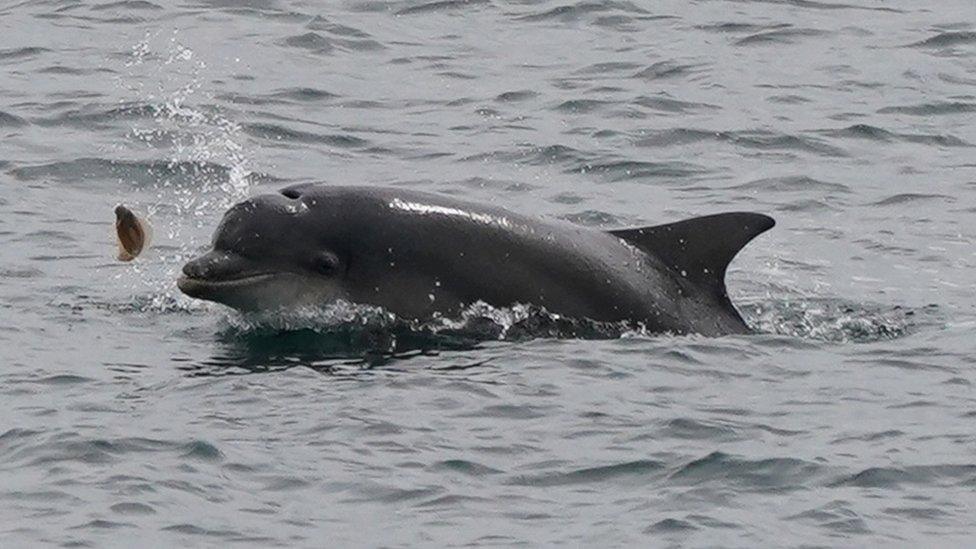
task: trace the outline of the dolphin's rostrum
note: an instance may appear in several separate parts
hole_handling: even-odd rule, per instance
[[[230,208],[215,233],[212,250],[184,265],[178,287],[189,296],[215,301],[244,311],[326,304],[337,299],[380,306],[406,319],[425,319],[437,314],[451,315],[478,301],[502,308],[519,303],[540,305],[551,313],[576,318],[639,323],[649,331],[714,335],[748,332],[748,328],[728,298],[724,281],[727,265],[742,247],[775,224],[769,216],[752,213],[725,213],[651,227],[604,231],[555,220],[541,220],[496,208],[406,189],[353,186],[299,185],[283,189],[280,193],[256,196]]]

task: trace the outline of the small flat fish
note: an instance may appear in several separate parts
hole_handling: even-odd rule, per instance
[[[124,205],[119,205],[115,208],[116,220],[115,224],[118,248],[117,260],[128,262],[136,258],[141,252],[149,247],[152,231],[150,225]]]

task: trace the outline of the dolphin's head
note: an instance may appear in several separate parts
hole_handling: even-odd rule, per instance
[[[256,310],[326,303],[344,296],[343,283],[348,264],[348,256],[344,251],[340,238],[341,209],[304,196],[300,187],[289,187],[278,193],[257,196],[235,205],[224,216],[214,235],[211,250],[185,264],[177,284],[181,291],[191,297],[218,302],[240,310]]]

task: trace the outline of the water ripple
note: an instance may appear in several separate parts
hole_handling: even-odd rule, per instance
[[[672,113],[693,113],[704,110],[714,110],[719,108],[717,106],[705,103],[691,102],[684,101],[665,96],[643,96],[636,98],[633,102],[634,104],[654,110]]]
[[[569,169],[566,173],[575,173],[596,175],[612,182],[641,179],[663,179],[684,178],[705,174],[709,172],[706,168],[691,163],[679,161],[657,162],[651,162],[627,160],[616,160],[618,161],[594,162],[587,162]]]
[[[824,37],[830,35],[830,33],[822,30],[802,28],[784,28],[756,33],[740,39],[734,43],[739,46],[760,45],[793,44],[798,43],[801,39],[811,37]]]
[[[828,156],[847,156],[846,152],[838,147],[834,147],[814,138],[802,136],[778,134],[766,131],[710,131],[686,128],[675,128],[663,130],[646,130],[641,133],[641,137],[635,140],[635,144],[639,146],[662,147],[710,141],[726,143],[750,149],[767,150],[790,150],[813,153]]]
[[[913,105],[883,107],[876,112],[883,114],[896,113],[914,115],[918,116],[941,115],[952,115],[972,112],[976,112],[976,103],[954,101],[956,102],[936,102]]]
[[[0,127],[21,127],[27,125],[27,121],[19,117],[12,114],[0,111]]]
[[[972,144],[952,135],[924,134],[898,133],[886,130],[880,127],[864,124],[856,124],[842,129],[830,130],[823,130],[822,133],[831,137],[867,139],[882,142],[898,142],[915,143],[947,147],[972,147]]]
[[[539,13],[524,15],[517,19],[530,22],[541,21],[550,21],[571,22],[576,21],[590,14],[608,12],[621,12],[629,14],[645,15],[650,13],[630,2],[610,1],[583,1],[573,4],[565,4]]]
[[[333,135],[327,135],[301,131],[270,123],[254,123],[244,125],[243,128],[246,133],[258,138],[289,143],[323,144],[328,146],[345,148],[364,147],[368,145],[368,141],[354,136],[341,134]]]
[[[590,467],[563,472],[553,472],[537,475],[525,475],[514,477],[510,482],[514,484],[540,487],[598,483],[610,481],[635,482],[638,478],[661,474],[666,467],[664,463],[652,460],[639,460],[630,462],[594,467]]]
[[[722,452],[718,451],[688,463],[670,475],[672,481],[683,484],[715,484],[728,485],[751,491],[778,490],[798,490],[805,484],[819,479],[827,472],[824,466],[796,458],[771,458],[752,460],[733,456]],[[791,479],[788,487],[781,482],[784,477]]]
[[[81,158],[73,160],[40,165],[16,167],[7,171],[11,176],[24,181],[52,179],[68,183],[83,184],[90,180],[113,180],[124,179],[138,185],[148,185],[153,186],[162,184],[184,186],[199,188],[202,182],[226,183],[230,180],[233,168],[211,162],[197,161],[127,161],[99,158]],[[250,180],[272,182],[277,180],[273,177],[261,174],[250,173],[246,177]]]
[[[633,74],[633,78],[645,80],[655,80],[664,79],[687,76],[696,70],[700,66],[696,65],[681,65],[666,61],[662,61],[648,66]]]
[[[490,5],[489,0],[439,0],[441,1],[423,2],[416,5],[400,9],[395,13],[398,15],[408,15],[423,14],[439,12],[459,10],[486,5]]]
[[[852,486],[866,488],[892,488],[907,484],[912,485],[925,485],[948,486],[971,483],[976,479],[976,465],[972,464],[958,465],[946,464],[944,465],[923,465],[900,468],[888,467],[871,467],[850,475],[844,476],[832,482],[831,486],[837,487],[846,486]]]
[[[38,47],[23,47],[19,48],[0,49],[0,63],[11,61],[20,61],[26,59],[34,58],[50,51],[49,49]]]
[[[943,48],[961,45],[976,44],[976,32],[944,32],[924,40],[911,44],[910,47],[927,48]]]
[[[852,193],[850,187],[844,184],[822,181],[806,176],[784,176],[782,177],[765,178],[744,183],[733,188],[740,190],[767,192],[788,192],[838,193]]]

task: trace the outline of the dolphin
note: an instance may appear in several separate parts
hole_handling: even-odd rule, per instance
[[[185,295],[224,304],[243,311],[263,310],[327,304],[338,300],[379,306],[404,319],[428,319],[438,315],[457,314],[478,301],[501,308],[515,304],[535,304],[558,316],[641,325],[650,332],[717,336],[751,331],[728,298],[724,280],[727,267],[740,248],[774,225],[774,219],[758,213],[725,213],[648,227],[600,230],[563,221],[539,219],[499,208],[401,188],[304,184],[250,198],[229,208],[217,228],[209,251],[185,264],[177,284]]]

